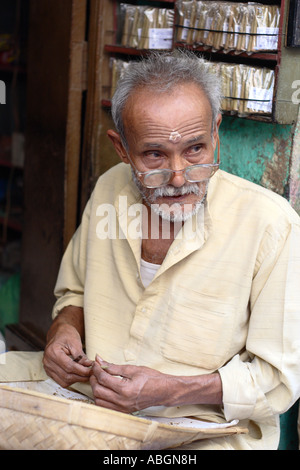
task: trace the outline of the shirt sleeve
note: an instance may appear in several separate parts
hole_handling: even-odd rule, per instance
[[[222,382],[224,411],[227,420],[236,419],[252,419],[258,421],[264,421],[271,416],[281,414],[287,410],[299,397],[300,393],[300,227],[297,223],[289,227],[288,235],[283,236],[274,243],[272,249],[262,257],[260,267],[253,280],[250,302],[251,313],[246,346],[247,360],[243,359],[243,354],[234,356],[231,361],[219,370]]]
[[[86,261],[87,243],[90,212],[90,202],[88,202],[83,214],[81,224],[77,230],[69,243],[62,259],[56,283],[54,290],[54,294],[57,300],[54,305],[52,313],[52,318],[55,318],[60,311],[65,307],[70,305],[78,307],[83,307],[84,299],[85,270],[86,266]]]

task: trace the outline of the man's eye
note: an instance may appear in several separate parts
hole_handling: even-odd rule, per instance
[[[154,151],[148,151],[150,152],[146,152],[145,155],[146,157],[155,158],[160,158],[161,156],[162,155],[158,152]]]
[[[188,149],[187,153],[191,155],[194,154],[199,153],[202,149],[202,144],[198,144],[193,146]]]

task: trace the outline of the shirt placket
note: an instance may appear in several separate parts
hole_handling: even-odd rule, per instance
[[[136,257],[138,261],[137,272],[137,281],[143,290],[141,295],[137,302],[130,330],[130,338],[127,346],[124,352],[126,360],[133,362],[137,361],[141,347],[147,334],[155,307],[155,299],[159,292],[164,291],[161,286],[161,283],[164,282],[164,273],[173,266],[185,258],[193,252],[200,249],[203,245],[206,239],[207,231],[204,227],[204,211],[203,217],[198,226],[198,230],[192,230],[192,224],[185,233],[179,234],[172,244],[166,257],[163,263],[157,272],[153,280],[147,288],[144,288],[142,284],[139,265],[140,259],[140,248]]]

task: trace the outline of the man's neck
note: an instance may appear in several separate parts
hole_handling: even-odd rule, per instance
[[[179,231],[180,231],[184,222],[174,222],[162,219],[162,217],[154,213],[149,206],[145,205],[146,211],[143,220],[143,229],[142,248],[141,257],[146,261],[156,264],[162,264],[163,261],[169,249]]]

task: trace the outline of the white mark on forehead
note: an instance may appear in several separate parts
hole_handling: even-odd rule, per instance
[[[170,134],[169,138],[169,142],[170,140],[171,142],[176,143],[180,141],[182,137],[180,133],[177,131],[173,130]]]

